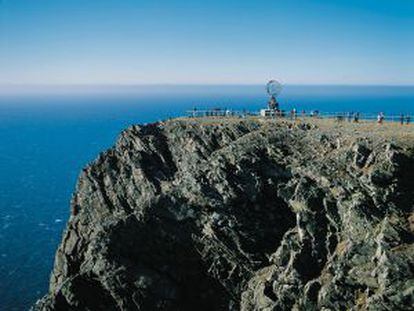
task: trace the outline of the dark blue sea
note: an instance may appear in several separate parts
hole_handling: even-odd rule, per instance
[[[0,95],[0,310],[26,310],[47,291],[49,276],[53,263],[54,256],[69,214],[69,203],[79,171],[99,153],[112,145],[120,131],[132,124],[151,122],[182,115],[187,109],[216,107],[257,110],[265,105],[267,99],[263,86],[168,86],[132,87],[119,87],[75,88],[51,90],[36,89],[3,91]],[[395,87],[373,86],[369,87],[335,86],[286,86],[280,98],[281,105],[285,109],[332,111],[357,111],[369,113],[383,112],[387,114],[414,113],[414,87]]]

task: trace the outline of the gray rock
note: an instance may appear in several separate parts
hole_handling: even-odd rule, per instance
[[[368,133],[347,132],[342,128],[319,128],[313,124],[294,125],[281,122],[257,121],[235,119],[220,123],[209,119],[197,121],[177,120],[145,126],[133,126],[121,134],[115,146],[101,155],[81,173],[72,202],[72,213],[56,257],[48,294],[35,305],[36,310],[364,310],[412,310],[414,303],[414,191],[414,159],[412,145],[403,143],[385,144],[383,138],[373,136],[369,141],[364,139]]]

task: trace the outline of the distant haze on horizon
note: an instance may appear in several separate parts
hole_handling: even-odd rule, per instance
[[[75,0],[0,0],[0,93],[6,89],[31,85],[54,85],[58,88],[69,84],[90,85],[189,84],[262,84],[271,78],[276,78],[287,84],[401,85],[414,85],[414,1],[360,0],[222,1],[185,1],[93,0],[89,1]]]
[[[165,84],[141,85],[33,85],[0,85],[0,100],[3,98],[39,95],[42,96],[56,95],[61,96],[98,96],[100,99],[106,96],[127,97],[132,97],[137,98],[141,96],[160,97],[158,98],[167,97],[184,96],[188,95],[196,98],[205,96],[228,97],[234,98],[239,96],[255,98],[262,97],[266,97],[265,83],[260,84],[183,84],[169,85]],[[318,94],[320,95],[353,96],[376,95],[382,97],[394,96],[399,97],[414,96],[414,86],[406,85],[332,85],[334,84],[316,85],[284,84],[282,90],[281,97],[290,96],[306,96]]]

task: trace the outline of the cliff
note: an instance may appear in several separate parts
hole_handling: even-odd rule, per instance
[[[41,310],[410,310],[414,304],[414,147],[411,129],[402,134],[387,127],[330,123],[326,121],[299,122],[295,123],[254,119],[238,119],[218,120],[212,118],[203,120],[179,119],[143,126],[134,126],[122,132],[115,146],[101,155],[82,171],[72,202],[72,212],[61,244],[57,252],[49,292],[34,308]]]

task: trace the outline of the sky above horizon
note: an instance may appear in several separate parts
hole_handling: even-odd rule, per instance
[[[414,85],[414,0],[358,0],[222,1],[188,1],[92,0],[88,1],[76,0],[0,0],[0,84],[148,84],[157,83],[180,84],[259,84],[271,78],[276,78],[287,84],[369,84]]]

